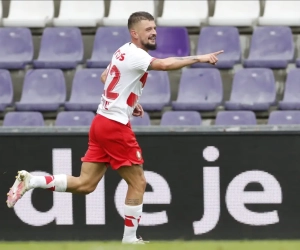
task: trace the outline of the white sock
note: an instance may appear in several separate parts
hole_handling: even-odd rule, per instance
[[[136,206],[129,206],[125,204],[124,208],[125,222],[123,238],[123,242],[129,243],[137,240],[136,233],[140,219],[142,214],[143,204]]]
[[[63,174],[59,175],[49,176],[32,176],[31,180],[30,178],[29,187],[32,188],[39,188],[48,189],[54,191],[61,192],[65,192],[67,188],[67,176]]]

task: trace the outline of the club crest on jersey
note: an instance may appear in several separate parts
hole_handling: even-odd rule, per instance
[[[123,61],[125,58],[125,53],[121,53],[120,49],[119,49],[115,52],[114,56],[115,54],[116,59],[120,60],[118,61]]]
[[[137,158],[140,160],[141,158],[141,154],[138,150],[136,153]]]

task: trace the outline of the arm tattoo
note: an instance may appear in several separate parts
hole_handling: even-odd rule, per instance
[[[184,60],[188,59],[196,61],[198,61],[198,58],[195,56],[189,56],[185,57],[175,57],[175,59],[180,60]]]
[[[140,201],[140,199],[126,199],[126,205],[139,205]]]

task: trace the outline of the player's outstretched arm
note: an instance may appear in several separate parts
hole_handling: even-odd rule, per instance
[[[149,67],[149,70],[160,70],[164,71],[181,69],[182,68],[191,65],[195,63],[209,63],[214,65],[216,64],[218,60],[217,56],[225,51],[222,51],[224,50],[208,54],[184,57],[171,57],[163,59],[157,59],[152,62]]]

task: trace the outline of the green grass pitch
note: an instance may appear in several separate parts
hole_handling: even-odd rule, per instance
[[[171,241],[151,242],[146,245],[123,245],[118,242],[0,242],[0,250],[133,250],[137,249],[150,250],[211,250],[300,250],[300,240],[298,241]]]

